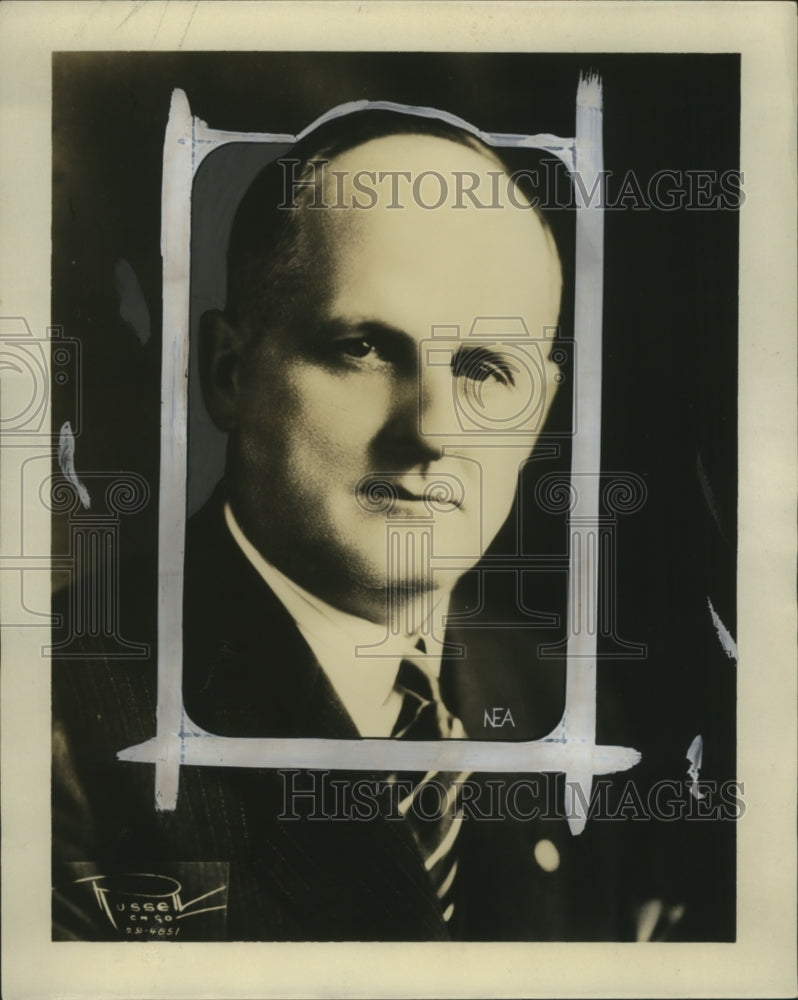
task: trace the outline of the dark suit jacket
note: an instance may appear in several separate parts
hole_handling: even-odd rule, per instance
[[[634,937],[635,907],[648,897],[647,874],[662,865],[662,847],[646,841],[647,860],[629,881],[629,836],[618,824],[591,824],[580,838],[571,838],[563,817],[524,819],[480,801],[479,813],[465,820],[458,843],[461,856],[457,921],[448,928],[405,822],[383,815],[360,821],[337,808],[327,777],[347,781],[380,776],[297,772],[287,775],[268,769],[181,767],[178,806],[172,813],[155,811],[153,766],[117,761],[116,752],[155,735],[156,663],[105,659],[102,640],[85,641],[83,658],[54,662],[54,937],[111,940],[121,936],[91,891],[91,877],[123,872],[172,875],[184,886],[184,902],[227,884],[226,908],[181,923],[185,937],[267,940],[532,940],[621,939]],[[184,703],[189,716],[207,731],[228,736],[357,738],[355,727],[289,615],[241,553],[225,528],[219,495],[191,522],[187,539],[184,624]],[[497,648],[496,631],[464,633],[468,657],[447,666],[451,697],[472,738],[526,739],[543,736],[562,711],[562,664],[520,670],[520,631],[500,630],[505,650]],[[472,779],[496,802],[520,775],[486,775]],[[546,871],[534,860],[534,845],[543,838],[554,844],[561,861],[556,871]],[[491,731],[483,711],[494,706],[512,706],[515,728]],[[141,616],[129,620],[128,628],[145,630],[155,651],[153,601],[149,599]],[[549,781],[536,797],[515,800],[527,812],[562,793]],[[285,789],[326,788],[322,798],[298,800],[294,816]],[[129,592],[154,594],[154,585],[130,576]],[[131,896],[117,904],[129,917]],[[338,817],[320,820],[319,807]]]

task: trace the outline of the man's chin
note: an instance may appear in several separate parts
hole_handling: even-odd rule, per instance
[[[361,567],[360,572],[350,570],[349,576],[356,588],[384,595],[394,595],[395,599],[400,601],[411,600],[428,593],[439,591],[441,584],[438,575],[427,572],[410,576],[391,572],[384,564],[380,566]]]
[[[342,550],[335,564],[338,584],[343,589],[349,586],[355,590],[368,592],[379,599],[379,595],[386,595],[401,604],[418,600],[429,594],[438,595],[449,592],[454,588],[461,576],[480,560],[480,552],[477,546],[473,552],[458,552],[453,544],[454,552],[433,553],[427,544],[419,544],[420,540],[399,537],[395,546],[389,546],[383,541],[379,552],[364,552],[363,547],[355,557],[351,549],[346,553]]]

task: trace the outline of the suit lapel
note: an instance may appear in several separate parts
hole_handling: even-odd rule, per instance
[[[211,733],[234,737],[280,736],[358,739],[356,727],[287,611],[240,551],[224,525],[219,503],[201,513],[189,529],[186,564],[184,703],[190,719]],[[366,783],[384,779],[384,773],[327,773],[298,771],[292,775],[267,770],[241,779],[248,791],[247,814],[260,817],[253,830],[262,850],[252,863],[263,880],[275,882],[291,912],[302,915],[310,938],[324,936],[333,914],[342,935],[376,939],[444,939],[448,936],[439,905],[404,821],[386,819],[382,814],[369,819],[352,818],[351,787],[369,790]],[[286,811],[286,792],[313,787],[323,789],[315,799],[299,794],[296,812]],[[319,820],[319,814],[337,818]]]

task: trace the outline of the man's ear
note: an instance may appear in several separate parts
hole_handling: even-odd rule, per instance
[[[230,431],[237,425],[240,397],[240,369],[247,339],[233,323],[220,310],[211,310],[201,315],[199,327],[199,366],[202,391],[207,409],[216,426],[223,431]]]

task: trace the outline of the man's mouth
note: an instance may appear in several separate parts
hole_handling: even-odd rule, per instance
[[[460,480],[451,475],[441,476],[403,475],[399,477],[372,474],[361,480],[356,489],[356,495],[361,505],[370,511],[389,512],[395,505],[423,505],[428,512],[438,511],[442,512],[462,508],[464,490]]]
[[[429,506],[438,507],[459,507],[460,504],[445,484],[433,483],[420,493],[415,489],[411,489],[399,483],[392,484],[399,502],[423,503]]]

